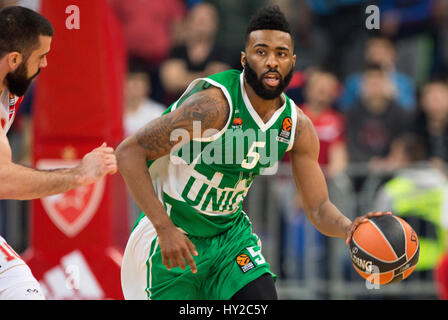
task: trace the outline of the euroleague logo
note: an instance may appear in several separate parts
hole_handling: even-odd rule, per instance
[[[248,255],[244,254],[240,254],[237,258],[236,261],[237,259],[237,264],[241,266],[245,266],[246,265],[251,261]]]
[[[238,265],[244,273],[245,273],[255,267],[254,266],[254,265],[250,258],[247,254],[239,254],[236,259],[236,261]]]
[[[275,140],[283,142],[288,144],[291,136],[292,124],[292,119],[289,117],[285,117],[282,123],[282,128],[279,134]]]
[[[285,131],[291,131],[292,125],[292,119],[290,117],[286,117],[283,121],[282,125],[282,129]]]

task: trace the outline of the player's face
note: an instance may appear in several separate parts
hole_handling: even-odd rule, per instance
[[[20,65],[13,71],[9,73],[6,77],[6,81],[9,91],[17,96],[23,96],[26,92],[31,84],[33,80],[39,73],[41,69],[47,66],[46,54],[47,55],[50,49],[51,41],[51,37],[45,36],[39,36],[40,43],[39,48],[35,50],[29,55],[27,59],[24,59]]]
[[[288,86],[292,76],[296,57],[293,53],[293,46],[290,34],[286,32],[275,30],[257,30],[250,33],[246,46],[245,52],[243,52],[241,61],[244,67],[244,74],[247,82],[261,98],[269,100],[277,98],[284,90]]]
[[[40,36],[40,47],[32,52],[28,60],[27,66],[28,68],[28,77],[35,77],[39,73],[41,69],[47,67],[47,59],[46,57],[50,50],[51,42],[52,38],[48,36]]]

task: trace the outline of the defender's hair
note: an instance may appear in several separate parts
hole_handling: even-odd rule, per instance
[[[246,40],[247,42],[250,33],[256,30],[277,30],[285,32],[291,34],[291,30],[288,22],[283,13],[277,5],[262,8],[255,13],[252,17],[247,27],[246,32]]]
[[[30,9],[18,6],[12,6],[0,10],[0,59],[7,54],[16,51],[22,54],[27,58],[29,54],[39,46],[39,35],[50,36],[50,37],[54,35],[54,29],[50,22],[44,17],[38,13]]]

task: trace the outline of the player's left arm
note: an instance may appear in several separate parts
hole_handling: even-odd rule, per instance
[[[373,216],[383,214],[378,212],[370,212],[363,216],[356,218],[353,222],[349,219],[330,201],[326,181],[324,175],[318,162],[320,144],[315,129],[310,119],[298,108],[298,116],[294,144],[290,152],[290,156],[293,174],[296,185],[302,199],[304,209],[309,220],[320,232],[327,236],[343,238],[348,245],[352,234],[358,225]]]

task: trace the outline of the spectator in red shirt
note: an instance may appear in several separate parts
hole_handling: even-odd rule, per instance
[[[345,130],[345,121],[343,115],[331,108],[338,97],[339,89],[339,83],[335,75],[324,71],[316,70],[318,71],[312,71],[308,78],[305,89],[305,102],[301,108],[304,113],[310,118],[314,125],[320,141],[320,148],[319,161],[325,172],[328,177],[332,177],[337,174],[347,166],[347,157],[344,134]]]
[[[148,60],[155,64],[160,64],[168,55],[173,43],[173,32],[176,25],[181,23],[186,12],[184,1],[180,0],[146,1],[136,0],[110,0],[116,12],[118,17],[122,23],[129,55]]]
[[[122,24],[124,34],[127,48],[128,57],[131,59],[137,59],[145,61],[147,65],[147,70],[150,74],[151,81],[153,85],[153,93],[152,97],[157,100],[163,101],[163,88],[160,82],[158,71],[160,65],[168,56],[171,49],[176,42],[180,41],[182,24],[186,13],[186,7],[184,1],[180,0],[153,0],[149,1],[135,0],[109,0],[112,6]]]

